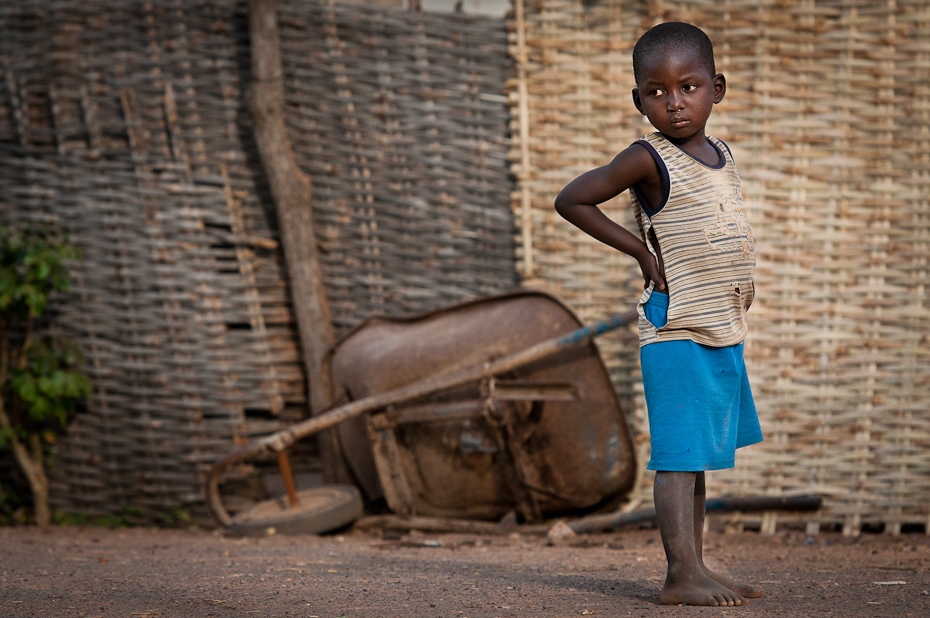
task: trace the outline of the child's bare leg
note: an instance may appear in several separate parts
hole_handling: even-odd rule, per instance
[[[740,605],[746,602],[740,595],[707,576],[700,564],[695,546],[695,525],[694,503],[696,472],[656,472],[654,498],[658,523],[668,562],[668,570],[665,584],[660,594],[660,603],[713,606],[729,606]]]
[[[748,598],[758,598],[762,596],[762,591],[734,581],[728,577],[712,571],[706,567],[703,561],[703,533],[706,505],[705,472],[698,472],[695,479],[694,502],[694,528],[695,546],[698,562],[706,575],[741,596]]]

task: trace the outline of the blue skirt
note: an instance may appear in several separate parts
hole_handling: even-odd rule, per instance
[[[641,348],[641,364],[650,430],[651,456],[647,469],[661,471],[700,471],[733,468],[736,449],[760,442],[763,438],[743,358],[743,344],[716,348],[685,340],[651,343]],[[645,317],[658,328],[666,323],[669,297],[665,294],[654,292],[644,306]]]

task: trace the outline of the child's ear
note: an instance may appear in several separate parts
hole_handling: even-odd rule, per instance
[[[726,91],[726,77],[722,74],[716,74],[713,80],[714,92],[714,104],[720,103],[724,98]]]
[[[632,96],[634,104],[637,110],[643,115],[647,114],[646,113],[641,101],[639,92],[639,88],[632,88]]]

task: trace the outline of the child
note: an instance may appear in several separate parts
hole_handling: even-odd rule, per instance
[[[700,29],[685,23],[664,23],[651,29],[635,44],[633,103],[657,130],[628,147],[606,165],[579,176],[563,189],[554,203],[560,215],[596,239],[637,259],[647,285],[639,302],[641,363],[653,453],[648,468],[656,471],[654,494],[658,522],[668,562],[667,578],[660,595],[660,603],[719,606],[742,605],[762,592],[707,569],[702,560],[702,539],[705,504],[705,470],[733,468],[735,449],[763,440],[746,374],[742,343],[747,333],[745,314],[753,299],[754,242],[743,210],[739,179],[730,150],[723,141],[705,135],[705,126],[714,105],[723,99],[727,87],[724,76],[715,72],[712,43]],[[596,206],[629,188],[640,236],[614,223]]]

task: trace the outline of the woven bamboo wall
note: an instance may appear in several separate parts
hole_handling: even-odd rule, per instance
[[[559,189],[576,175],[603,163],[650,129],[632,105],[630,53],[637,36],[660,21],[681,20],[699,24],[714,40],[718,69],[728,76],[728,92],[707,130],[729,142],[740,167],[758,254],[757,299],[751,311],[747,356],[766,441],[739,454],[736,470],[709,475],[710,493],[821,494],[827,501],[822,515],[808,519],[809,529],[828,522],[856,534],[863,525],[884,524],[889,531],[930,523],[930,311],[928,264],[930,229],[930,4],[923,0],[872,2],[861,0],[666,1],[608,0],[590,4],[574,0],[527,1],[525,22],[512,21],[511,54],[518,60],[527,96],[521,97],[519,80],[513,83],[514,150],[521,191],[514,200],[522,269],[533,263],[526,284],[559,293],[589,322],[633,304],[642,285],[636,265],[589,240],[558,218],[551,205]],[[638,427],[646,432],[642,402],[634,379],[636,353],[625,338],[620,345],[601,344],[625,397],[635,402]],[[609,214],[635,230],[626,194],[607,206]],[[519,137],[520,112],[527,113],[528,129]],[[765,530],[775,529],[771,514],[760,523]]]
[[[513,66],[507,54],[507,30],[502,19],[352,7],[314,8],[296,1],[282,7],[280,21],[288,99],[287,119],[298,160],[313,179],[328,294],[335,326],[342,331],[373,314],[418,312],[516,286],[512,244],[513,224],[509,204],[513,184],[509,164],[508,113],[503,88]]]
[[[248,83],[249,50],[245,5],[241,0],[36,1],[0,3],[0,222],[16,224],[50,220],[65,228],[84,254],[56,323],[83,347],[95,393],[58,445],[52,501],[66,511],[105,515],[130,504],[154,516],[176,505],[198,511],[202,503],[202,473],[238,440],[274,429],[304,414],[306,392],[272,208],[254,147],[243,91]],[[424,310],[517,285],[513,264],[506,106],[502,93],[509,65],[503,21],[296,1],[280,3],[289,126],[299,163],[314,180],[314,206],[328,294],[339,333],[372,314]]]

